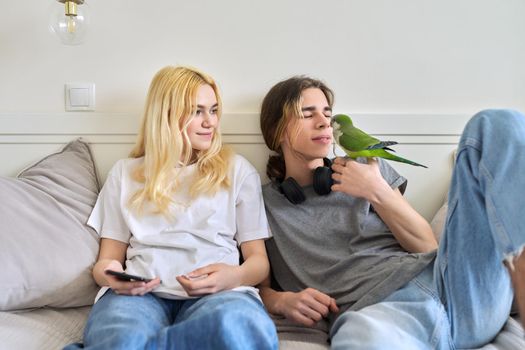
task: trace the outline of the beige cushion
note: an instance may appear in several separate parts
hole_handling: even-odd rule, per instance
[[[437,241],[439,243],[440,240],[442,235],[447,215],[448,207],[448,203],[446,200],[445,202],[440,208],[432,219],[430,224],[431,226]]]
[[[0,290],[0,310],[10,310],[45,306],[66,307],[91,305],[98,288],[90,274],[98,252],[98,237],[94,231],[85,224],[96,201],[99,189],[94,162],[88,144],[80,140],[75,140],[65,146],[62,151],[48,156],[22,172],[15,178],[0,177],[0,263],[3,278]]]
[[[445,196],[444,201],[441,207],[436,213],[430,223],[431,226],[437,241],[439,243],[442,235],[446,220],[448,208],[448,191]],[[455,165],[457,154],[457,149],[455,149],[451,156],[452,167],[456,166]]]

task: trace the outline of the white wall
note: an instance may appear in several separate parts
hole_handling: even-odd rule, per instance
[[[308,74],[325,80],[336,92],[336,111],[354,114],[362,128],[380,137],[400,141],[399,154],[431,166],[428,170],[392,164],[410,179],[407,197],[428,219],[438,207],[448,183],[450,156],[466,118],[480,109],[491,107],[508,107],[525,110],[525,0],[366,0],[269,0],[256,2],[243,0],[86,0],[91,9],[92,24],[89,38],[83,46],[63,47],[47,29],[49,12],[56,0],[0,1],[0,175],[12,175],[28,162],[57,149],[72,137],[83,135],[93,142],[103,175],[117,157],[124,156],[131,147],[149,81],[157,70],[167,64],[189,64],[205,70],[217,79],[223,92],[226,140],[247,156],[263,174],[266,151],[259,134],[257,116],[261,99],[273,83],[295,74]],[[64,113],[64,84],[71,82],[92,82],[96,84],[96,113]]]
[[[345,112],[418,113],[471,113],[485,107],[504,106],[525,109],[525,0],[327,0],[267,0],[263,1],[229,0],[86,0],[91,9],[92,29],[85,45],[77,47],[62,46],[47,30],[49,7],[56,0],[0,1],[0,112],[63,112],[63,85],[68,82],[81,81],[95,82],[97,90],[97,112],[139,112],[151,77],[162,66],[170,64],[190,64],[205,70],[218,80],[223,90],[226,112],[257,112],[261,98],[272,84],[292,74],[309,74],[323,79],[336,91],[337,109]]]

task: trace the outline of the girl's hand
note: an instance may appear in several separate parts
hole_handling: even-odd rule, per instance
[[[292,292],[283,292],[283,293],[279,301],[279,307],[280,313],[288,319],[300,324],[310,327],[314,326],[318,322],[323,318],[328,316],[329,312],[337,313],[339,310],[336,304],[335,299],[313,288],[307,288],[298,293]]]
[[[150,292],[160,284],[160,280],[158,277],[148,282],[134,281],[124,281],[120,280],[116,277],[111,275],[105,274],[106,279],[110,288],[117,294],[128,295],[143,295]],[[114,260],[109,263],[104,270],[113,270],[119,272],[124,272],[122,266],[118,261]]]
[[[193,271],[185,275],[177,276],[176,279],[190,296],[198,296],[216,293],[223,290],[229,290],[241,285],[241,274],[239,266],[228,265],[223,263],[219,263],[215,264],[211,264]]]
[[[332,177],[337,183],[331,186],[332,191],[336,191],[343,192],[352,196],[369,200],[374,197],[375,193],[386,186],[389,187],[380,172],[377,159],[369,158],[367,164],[360,163],[351,159],[337,157],[334,161],[332,167],[333,172]]]

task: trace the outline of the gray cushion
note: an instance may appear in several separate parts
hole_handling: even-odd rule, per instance
[[[0,266],[3,278],[0,290],[0,310],[11,310],[44,306],[67,307],[87,305],[91,304],[98,289],[91,275],[91,270],[98,252],[98,235],[85,224],[97,198],[99,186],[94,163],[88,144],[80,140],[75,140],[64,147],[62,151],[48,156],[23,171],[15,178],[0,177]]]

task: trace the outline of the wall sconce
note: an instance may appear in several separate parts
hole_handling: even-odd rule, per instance
[[[89,18],[88,14],[89,10],[84,0],[56,0],[59,4],[54,3],[50,19],[50,28],[58,37],[63,44],[68,45],[78,45],[83,43],[84,41],[89,23]]]

